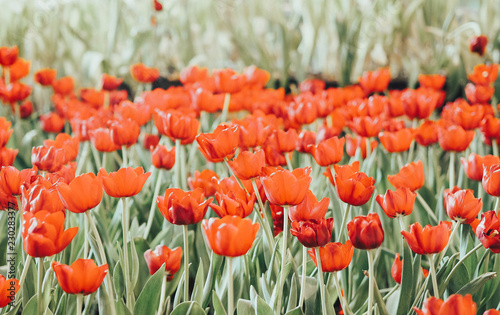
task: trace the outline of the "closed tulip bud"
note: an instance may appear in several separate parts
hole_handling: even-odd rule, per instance
[[[333,243],[329,243],[324,246],[320,247],[319,250],[323,272],[335,272],[340,271],[348,267],[352,259],[354,251],[354,247],[348,239],[345,244],[339,243],[340,242]],[[317,259],[315,250],[312,248],[308,250],[308,252],[314,263],[317,265]]]
[[[297,238],[302,245],[309,248],[313,248],[326,245],[330,241],[332,232],[333,224],[333,218],[323,219],[318,220],[300,221],[294,221],[292,222],[290,231],[292,235],[297,237]]]
[[[368,216],[360,216],[356,217],[351,221],[347,225],[348,234],[353,246],[359,249],[365,249],[367,250],[377,248],[381,245],[384,239],[384,233],[379,216],[375,213],[369,213]]]
[[[412,213],[415,200],[416,196],[416,193],[411,191],[408,187],[400,187],[395,191],[387,190],[385,195],[378,195],[376,198],[377,203],[381,206],[384,212],[388,217],[393,218],[397,217],[398,215],[402,215],[406,216]]]
[[[181,247],[177,247],[171,250],[171,249],[164,245],[158,245],[154,251],[150,249],[145,252],[144,255],[149,271],[150,275],[152,275],[165,264],[165,270],[167,278],[167,281],[171,281],[176,273],[180,269],[182,256],[183,251]]]
[[[165,169],[169,170],[174,166],[175,162],[175,146],[174,148],[173,146],[171,150],[168,150],[165,146],[161,145],[157,145],[155,149],[151,151],[151,155],[152,163],[156,168],[161,169]]]
[[[399,284],[401,284],[402,272],[403,267],[402,260],[400,257],[399,253],[396,253],[396,255],[393,264],[391,268],[391,275],[395,282]]]

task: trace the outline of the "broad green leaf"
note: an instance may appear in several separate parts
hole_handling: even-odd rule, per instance
[[[257,295],[256,298],[256,315],[272,315],[274,314],[273,310],[261,297]]]
[[[119,297],[123,296],[123,295],[125,291],[125,284],[123,276],[123,272],[121,267],[121,263],[122,262],[118,261],[115,266],[113,276],[113,280],[115,292]]]
[[[239,299],[237,303],[237,314],[239,315],[254,314],[255,312],[255,310],[250,300]]]
[[[473,294],[483,286],[487,281],[496,277],[498,275],[494,272],[488,272],[474,279],[470,282],[461,288],[457,293],[457,294],[464,295],[469,294]]]
[[[414,278],[414,272],[412,254],[411,250],[405,240],[402,240],[403,244],[403,267],[401,281],[401,286],[400,291],[401,291],[396,314],[399,315],[407,314],[411,307],[412,303],[411,295],[412,296],[415,283],[417,277]],[[419,266],[416,267],[419,268],[421,267]],[[417,268],[417,272],[419,271]]]
[[[191,300],[196,302],[201,305],[203,302],[203,285],[205,281],[203,264],[203,260],[200,260],[199,266],[198,269],[196,276],[194,285],[191,297]]]
[[[193,301],[187,301],[189,302],[184,302],[180,304],[175,307],[170,315],[206,315],[206,313],[201,306],[197,303]],[[154,314],[152,313],[141,313],[144,314]]]
[[[134,314],[140,315],[145,314],[154,314],[158,308],[161,291],[162,283],[165,276],[165,263],[156,272],[146,283],[137,300],[134,310]]]
[[[287,312],[285,315],[302,315],[304,314],[301,308],[299,307],[297,307]]]
[[[213,290],[212,293],[212,303],[215,311],[215,315],[227,315],[226,311],[222,303],[215,290]]]
[[[215,254],[212,251],[211,256],[209,270],[205,281],[205,285],[203,291],[204,302],[202,306],[204,307],[208,306],[210,299],[210,295],[215,285],[215,281],[220,271],[224,257]]]

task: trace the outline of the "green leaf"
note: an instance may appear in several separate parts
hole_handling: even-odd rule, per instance
[[[302,315],[304,314],[301,308],[302,307],[297,307],[293,309],[286,313],[285,315]]]
[[[399,315],[407,314],[412,304],[412,300],[411,298],[415,284],[413,278],[414,274],[413,262],[411,250],[405,240],[402,240],[403,244],[403,267],[401,281],[401,291],[396,314]],[[417,268],[417,273],[419,271]],[[416,267],[420,268],[420,266]]]
[[[457,293],[457,294],[464,295],[469,294],[473,294],[479,290],[487,281],[496,277],[498,275],[494,272],[488,272],[474,279],[460,289]]]
[[[215,290],[213,290],[212,293],[212,303],[215,311],[215,315],[227,315],[227,314],[224,307],[223,307],[222,303]]]
[[[460,264],[456,267],[457,271],[455,272],[453,277],[451,277],[448,287],[450,291],[450,294],[458,291],[470,281],[469,274],[469,273],[464,263],[458,263]]]
[[[28,303],[27,303],[25,308],[23,308],[23,313],[28,314],[37,314],[38,299],[38,295],[34,295],[31,299],[29,299]]]
[[[288,302],[287,311],[289,311],[293,309],[296,306],[297,302],[297,293],[298,295],[297,280],[296,273],[293,273],[292,276],[291,282],[291,286],[289,291],[289,295]]]
[[[198,269],[196,276],[192,294],[191,296],[191,300],[196,301],[200,306],[203,302],[203,285],[205,281],[203,264],[203,260],[200,260],[200,261]]]
[[[259,296],[257,294],[256,299],[256,315],[274,315],[273,309]]]
[[[205,281],[205,285],[203,289],[203,293],[204,301],[202,305],[204,307],[208,306],[210,299],[210,295],[215,284],[215,281],[222,265],[223,260],[223,256],[216,255],[216,254],[212,252],[211,255],[209,271],[207,275],[207,277]]]
[[[118,261],[115,266],[114,271],[113,279],[115,290],[116,293],[119,297],[123,295],[125,290],[125,284],[123,276],[123,272],[121,267],[121,263],[122,262]]]
[[[165,263],[157,271],[146,283],[137,300],[134,310],[134,314],[140,315],[145,314],[154,314],[158,308],[161,291],[161,288],[164,277],[166,277],[165,272]]]
[[[197,303],[193,301],[187,301],[189,302],[185,302],[181,303],[175,307],[170,315],[206,315],[206,313],[201,306]],[[154,312],[152,313],[141,313],[144,314],[154,314]]]
[[[237,303],[237,314],[240,315],[254,314],[255,312],[255,310],[250,300],[240,299],[239,299]]]

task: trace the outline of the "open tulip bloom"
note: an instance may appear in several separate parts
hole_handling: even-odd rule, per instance
[[[392,91],[391,78],[402,74],[387,67],[355,74],[346,62],[339,88],[315,78],[298,83],[298,89],[270,88],[276,80],[286,82],[285,73],[249,67],[242,70],[204,68],[194,65],[179,71],[179,83],[166,89],[161,87],[166,80],[165,62],[155,64],[156,52],[146,59],[143,50],[129,56],[144,57],[145,64],[128,65],[117,59],[120,54],[103,54],[106,72],[94,75],[92,89],[84,78],[70,75],[60,77],[60,59],[52,66],[22,58],[34,45],[0,46],[0,210],[2,256],[0,283],[0,306],[3,314],[228,314],[348,314],[498,314],[500,306],[499,266],[500,242],[500,120],[494,95],[498,95],[498,64],[491,63],[498,54],[498,39],[475,36],[457,46],[471,49],[459,52],[470,75],[459,78],[444,71],[418,76],[419,86]],[[136,2],[146,6],[154,31],[143,39],[165,40],[166,1]],[[413,14],[406,12],[385,19],[400,25],[399,16],[422,16],[421,10],[429,11],[429,1],[423,1]],[[322,23],[317,13],[306,19],[299,15],[296,33],[305,31],[310,20]],[[351,16],[340,10],[339,30],[354,29]],[[463,82],[466,99],[454,99],[455,82]],[[285,45],[296,36],[285,28],[279,43]],[[462,29],[455,18],[448,29],[453,32]],[[358,42],[356,33],[338,38]],[[297,75],[309,73],[292,62]],[[486,64],[471,66],[483,54]],[[196,60],[187,49],[184,62]],[[483,24],[497,30],[496,24],[486,19]],[[116,7],[121,13],[133,0]],[[229,23],[249,20],[239,15]],[[286,66],[288,52],[279,50]],[[119,40],[128,32],[115,31]],[[308,51],[305,41],[297,52]],[[192,20],[206,22],[195,13]],[[256,36],[265,40],[278,36]],[[120,19],[119,27],[130,22]],[[128,48],[117,42],[116,48]]]

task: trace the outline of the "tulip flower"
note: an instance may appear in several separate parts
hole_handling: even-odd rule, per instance
[[[263,167],[265,166],[265,154],[263,150],[259,150],[254,153],[248,151],[244,151],[239,154],[234,160],[228,162],[231,169],[234,172],[235,176],[242,180],[249,180],[257,177],[261,175]]]
[[[9,67],[14,64],[17,59],[18,59],[19,51],[18,46],[6,47],[8,46],[4,46],[0,47],[0,65],[3,67]]]
[[[317,164],[321,166],[327,166],[335,164],[341,161],[343,156],[344,148],[345,138],[332,137],[319,143],[317,146],[311,145],[308,150],[314,158]]]
[[[325,246],[330,240],[332,232],[333,224],[333,218],[323,219],[318,220],[300,221],[293,221],[291,227],[291,234],[296,237],[302,245],[309,248],[313,248],[321,246]]]
[[[483,313],[483,315],[500,315],[500,311],[499,310],[491,309]]]
[[[483,174],[482,183],[485,190],[489,195],[497,197],[500,197],[500,164],[494,164],[489,167],[489,168],[483,166]]]
[[[167,281],[171,281],[176,273],[180,269],[181,263],[182,254],[183,252],[181,247],[177,247],[171,250],[167,246],[163,245],[158,245],[153,252],[153,250],[149,249],[144,253],[144,257],[148,267],[150,275],[152,275],[165,264],[165,269]]]
[[[39,116],[40,120],[41,128],[46,132],[54,133],[58,133],[61,132],[64,127],[65,123],[64,119],[60,117],[57,113],[52,112]]]
[[[187,112],[172,110],[165,112],[157,111],[155,117],[155,123],[160,133],[166,135],[173,141],[179,140],[182,145],[190,144],[194,141],[201,123],[196,118],[196,114],[192,111]]]
[[[415,200],[416,196],[416,193],[411,191],[408,187],[400,187],[395,191],[387,190],[385,195],[378,195],[376,198],[377,203],[381,206],[385,214],[390,218],[394,218],[400,215],[406,216],[412,213]]]
[[[13,165],[15,159],[17,155],[19,150],[17,149],[11,149],[3,147],[4,148],[0,147],[0,166],[9,166]]]
[[[422,161],[418,160],[420,161],[410,163],[401,168],[398,174],[394,175],[388,175],[388,179],[391,184],[396,188],[405,187],[409,188],[411,191],[415,191],[419,189],[424,185],[425,181],[425,176]]]
[[[354,247],[351,242],[352,241],[347,240],[344,244],[337,242],[331,242],[319,248],[320,255],[322,264],[322,268],[323,272],[335,272],[340,271],[348,267],[350,263],[353,256],[354,251]],[[309,249],[309,255],[317,266],[317,258],[314,249]]]
[[[141,63],[137,63],[139,64],[135,64],[130,67],[132,77],[137,81],[143,83],[151,83],[158,79],[160,75],[158,69],[156,68],[150,68]]]
[[[55,172],[59,170],[63,165],[66,161],[66,156],[64,150],[59,148],[53,147],[38,146],[32,148],[32,155],[31,157],[33,165],[37,167],[41,171]]]
[[[6,307],[10,303],[14,302],[15,298],[15,296],[20,288],[18,279],[7,279],[2,275],[0,275],[0,308]]]
[[[111,91],[116,89],[122,84],[123,80],[123,79],[118,78],[115,76],[110,75],[105,73],[104,72],[101,78],[102,82],[102,89],[107,91]]]
[[[239,146],[245,148],[253,148],[258,146],[262,146],[268,137],[271,132],[271,127],[265,124],[265,123],[262,119],[247,117],[248,118],[238,123],[240,131],[240,141]]]
[[[475,84],[484,86],[489,85],[496,81],[499,71],[499,64],[491,64],[487,65],[483,64],[475,65],[472,73],[466,77]]]
[[[438,125],[436,122],[429,120],[425,120],[421,125],[414,130],[414,137],[416,142],[420,145],[424,146],[428,146],[438,142]]]
[[[401,284],[402,272],[403,267],[402,260],[400,257],[399,253],[396,253],[395,258],[393,264],[391,268],[391,275],[395,282],[399,284]]]
[[[60,94],[63,95],[68,95],[72,93],[73,93],[74,87],[74,81],[73,77],[67,76],[60,78],[53,81],[52,86],[54,93]]]
[[[366,203],[371,197],[375,188],[374,186],[375,180],[373,177],[368,177],[365,173],[361,172],[344,171],[345,168],[338,167],[335,165],[336,174],[335,175],[335,181],[337,193],[340,199],[345,203],[356,206],[360,206]]]
[[[454,294],[449,296],[447,300],[445,301],[435,297],[431,297],[427,298],[424,302],[424,311],[414,307],[414,310],[417,315],[444,315],[448,314],[461,315],[475,315],[477,312],[477,308],[476,303],[474,303],[470,294],[463,296],[458,294]]]
[[[256,199],[256,195],[257,194],[253,193],[249,196],[246,191],[240,188],[234,191],[228,191],[224,193],[215,192],[215,197],[219,205],[214,204],[210,204],[210,206],[219,217],[223,217],[229,215],[235,215],[244,218],[251,214],[253,210]]]
[[[100,152],[111,152],[119,150],[121,146],[117,144],[112,140],[111,133],[111,129],[105,128],[99,128],[87,131],[92,143],[96,149]]]
[[[94,292],[99,288],[108,272],[108,265],[97,266],[93,259],[77,259],[74,263],[69,266],[55,261],[51,264],[59,284],[64,292],[71,294],[79,294],[88,295]]]
[[[383,132],[379,134],[379,138],[382,144],[386,150],[390,153],[397,153],[407,151],[410,147],[413,140],[413,130],[411,129],[406,128],[393,132]]]
[[[347,225],[349,237],[354,247],[361,249],[373,249],[379,247],[382,243],[384,239],[384,233],[379,216],[375,213],[369,213],[368,216],[360,216],[356,217],[351,221]]]
[[[152,163],[156,168],[161,169],[165,169],[169,170],[174,166],[175,162],[175,147],[169,150],[165,146],[161,145],[157,145],[155,149],[151,151],[151,155]]]
[[[442,127],[438,129],[438,139],[440,145],[444,151],[448,151],[461,152],[466,150],[472,141],[475,135],[474,131],[465,131],[461,126],[453,125],[447,128]]]
[[[59,182],[56,186],[59,196],[65,208],[74,213],[83,213],[97,206],[101,201],[103,194],[103,188],[100,173],[97,176],[92,173],[86,173],[75,178],[69,185],[63,182]]]
[[[21,201],[23,212],[28,212],[35,213],[44,210],[51,213],[60,212],[64,213],[64,206],[60,198],[55,185],[54,185],[48,180],[40,176],[33,178],[31,183],[26,183],[21,186]]]
[[[298,221],[319,220],[325,217],[330,202],[330,198],[324,198],[318,202],[315,196],[312,191],[308,190],[306,195],[304,199],[299,205],[293,206],[289,208],[289,217],[291,221]]]
[[[351,157],[353,157],[356,155],[356,151],[359,149],[361,153],[361,156],[364,160],[367,156],[367,143],[368,139],[363,137],[352,137],[352,136],[348,134],[345,136],[346,142],[346,150],[347,154]],[[376,140],[372,140],[370,143],[370,153],[378,146],[379,142]]]
[[[25,212],[23,216],[24,221],[22,234],[24,249],[27,254],[33,257],[47,257],[57,254],[66,248],[72,240],[78,231],[78,227],[75,227],[64,230],[64,221],[65,217],[63,212],[59,212],[51,213],[45,210],[42,210],[34,214],[30,212]]]
[[[144,173],[144,169],[141,167],[134,168],[130,167],[122,168],[115,172],[108,173],[104,168],[100,169],[99,173],[101,176],[104,190],[109,196],[117,198],[130,197],[138,194],[142,189],[146,181],[151,174],[150,172]]]
[[[205,196],[208,197],[215,195],[217,183],[212,182],[212,178],[219,179],[218,174],[211,170],[207,169],[200,172],[195,170],[194,177],[189,177],[188,180],[189,189],[194,190],[197,188],[201,188]]]
[[[470,190],[460,190],[456,192],[445,193],[445,209],[449,217],[453,220],[463,224],[469,224],[475,220],[482,207],[482,203],[481,198],[474,198],[473,192]]]
[[[389,68],[381,68],[375,71],[365,71],[359,79],[359,83],[366,95],[370,95],[374,92],[382,92],[386,90],[388,86],[391,79],[391,74]]]
[[[129,118],[127,119],[113,121],[110,126],[111,132],[111,138],[114,143],[120,146],[126,146],[128,147],[138,142],[137,141],[140,133],[140,128],[136,121]]]
[[[13,166],[2,166],[0,172],[0,190],[1,190],[8,195],[17,196],[21,195],[21,188],[24,183],[30,183],[31,177],[35,175],[37,171],[37,167],[26,169],[19,171]]]
[[[43,86],[51,86],[55,79],[56,79],[57,71],[56,69],[45,68],[38,70],[34,75],[34,81],[42,85]]]
[[[200,150],[207,160],[214,163],[223,161],[226,158],[231,158],[238,147],[239,139],[239,126],[237,125],[229,126],[221,123],[211,134],[207,133],[201,133],[195,138],[199,145]]]
[[[474,53],[478,54],[479,56],[483,56],[485,52],[487,43],[488,43],[488,39],[487,36],[483,35],[478,35],[480,36],[474,36],[470,39],[469,44],[469,50]]]
[[[485,248],[490,249],[494,253],[500,253],[500,219],[498,215],[493,211],[488,211],[482,214],[481,219],[476,229],[476,235],[481,242]]]
[[[492,155],[487,155],[483,157],[475,153],[471,153],[467,159],[461,157],[461,162],[464,168],[465,173],[469,179],[477,181],[482,181],[484,168],[488,169],[494,164],[500,164],[500,157]]]
[[[170,188],[165,191],[165,195],[157,197],[157,204],[161,213],[170,223],[178,225],[184,225],[195,224],[201,221],[204,217],[210,203],[212,202],[213,198],[206,200],[201,188],[197,188],[192,191],[186,192],[177,188]]]
[[[418,77],[418,79],[420,86],[427,88],[431,88],[435,90],[440,90],[443,88],[446,81],[446,76],[437,74],[430,74],[426,75],[421,73]]]
[[[291,206],[300,204],[304,199],[308,191],[309,185],[312,179],[309,175],[311,171],[311,167],[302,168],[298,168],[291,171],[279,168],[274,171],[268,167],[267,171],[271,174],[261,177],[261,180],[264,187],[267,198],[272,204],[279,205],[286,205]]]
[[[360,117],[354,117],[352,121],[348,122],[348,126],[359,136],[364,137],[374,137],[378,135],[382,129],[383,125],[383,119],[380,117],[375,117],[373,118],[369,116],[364,116]]]
[[[441,221],[439,225],[433,227],[428,225],[423,228],[418,222],[411,225],[409,231],[402,231],[401,234],[403,235],[412,251],[418,254],[423,255],[435,254],[441,252],[446,246],[450,237],[452,224],[451,222]]]

